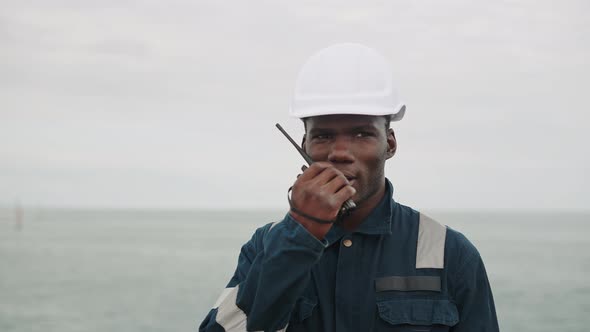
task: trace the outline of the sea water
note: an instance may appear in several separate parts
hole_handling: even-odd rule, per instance
[[[0,332],[167,331],[195,331],[234,271],[241,245],[250,238],[256,227],[282,218],[284,211],[153,211],[131,210],[66,210],[30,209],[24,211],[22,225],[16,224],[13,210],[2,210],[0,214]],[[465,234],[478,248],[485,262],[495,299],[501,331],[585,331],[590,324],[590,213],[559,211],[550,212],[432,211],[431,216]]]

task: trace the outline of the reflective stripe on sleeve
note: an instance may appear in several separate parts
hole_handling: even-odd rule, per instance
[[[416,269],[428,268],[443,269],[444,267],[444,257],[446,233],[446,226],[443,225],[425,215],[420,212],[419,219],[419,227],[416,257]]]
[[[235,289],[235,287],[231,287],[229,288],[225,288],[222,292],[218,299],[216,301],[213,307],[213,309],[215,309],[219,307],[219,306],[230,293],[231,292]]]
[[[225,332],[247,332],[247,315],[236,305],[236,301],[239,287],[238,285],[234,287],[224,289],[222,293],[214,305],[214,309],[217,308],[216,322],[221,326],[222,326]],[[288,324],[285,328],[276,332],[282,332],[286,331]]]
[[[218,311],[216,317],[216,322],[223,327],[226,332],[235,331],[246,331],[247,316],[236,304],[237,295],[239,287],[239,285],[232,288],[227,288],[222,292],[218,306]]]

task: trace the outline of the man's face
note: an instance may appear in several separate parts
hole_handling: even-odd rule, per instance
[[[386,129],[386,121],[384,117],[380,116],[352,115],[328,115],[305,118],[307,131],[303,139],[303,148],[314,161],[327,161],[331,163],[346,176],[357,192],[352,200],[359,205],[373,197],[384,188],[384,162],[395,154],[396,146],[395,138],[392,129]]]

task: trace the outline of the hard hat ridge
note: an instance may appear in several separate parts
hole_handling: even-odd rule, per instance
[[[399,121],[405,113],[405,105],[399,99],[393,81],[391,68],[385,58],[374,50],[364,45],[352,43],[344,43],[330,46],[321,50],[310,57],[300,70],[296,83],[290,110],[291,116],[302,118],[321,115],[340,114],[391,115],[391,121]]]

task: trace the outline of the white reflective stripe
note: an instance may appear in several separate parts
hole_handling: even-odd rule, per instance
[[[213,307],[213,309],[215,309],[219,307],[219,306],[222,302],[230,293],[235,287],[230,287],[232,288],[226,288],[223,290],[221,294],[216,301]]]
[[[237,295],[239,287],[239,286],[224,289],[224,290],[215,304],[214,308],[218,309],[216,317],[217,323],[224,328],[225,332],[246,332],[247,316],[236,304]],[[285,332],[288,326],[288,325],[283,329],[282,329],[277,332]]]
[[[282,221],[276,221],[278,222],[273,222],[270,227],[269,230],[269,231],[273,229],[277,224],[281,222]]]
[[[237,295],[239,287],[239,285],[232,288],[226,288],[220,297],[221,301],[219,301],[216,319],[217,323],[223,327],[226,332],[239,331],[246,331],[247,316],[236,304]]]
[[[416,261],[416,269],[427,268],[444,269],[444,257],[446,233],[447,229],[445,226],[432,219],[427,216],[420,213],[419,218],[419,228],[417,244]]]

